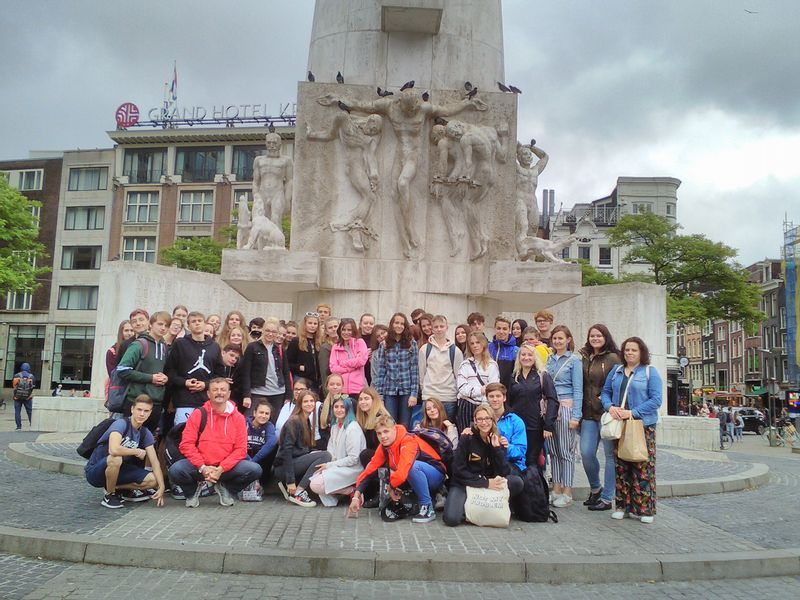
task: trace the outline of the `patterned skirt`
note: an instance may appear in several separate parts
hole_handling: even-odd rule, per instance
[[[656,455],[655,426],[645,426],[644,430],[648,454],[648,460],[640,463],[628,462],[615,457],[616,486],[615,495],[615,510],[642,516],[656,516]]]

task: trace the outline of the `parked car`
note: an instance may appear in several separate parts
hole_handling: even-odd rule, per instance
[[[740,408],[736,409],[741,416],[744,423],[743,432],[752,432],[762,435],[766,427],[766,421],[762,412],[753,408]]]

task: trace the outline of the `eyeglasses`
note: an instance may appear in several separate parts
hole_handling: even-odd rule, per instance
[[[489,417],[479,417],[481,418],[476,418],[473,420],[477,423],[487,422],[491,422],[493,420]]]
[[[278,331],[276,330],[268,330],[264,329],[262,333],[268,335],[273,335],[273,336],[278,334]]]
[[[306,312],[305,315],[307,317],[319,317],[319,315],[317,312],[309,311],[310,312]]]

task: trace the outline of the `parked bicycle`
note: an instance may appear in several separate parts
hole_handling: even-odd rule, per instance
[[[727,432],[721,433],[720,440],[720,450],[726,450],[730,449],[734,441],[731,435]]]

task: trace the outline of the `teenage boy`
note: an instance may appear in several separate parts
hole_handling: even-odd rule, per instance
[[[486,386],[487,401],[494,413],[500,435],[500,444],[505,448],[508,461],[520,473],[526,470],[527,438],[525,424],[518,415],[506,411],[505,405],[507,389],[502,383],[491,383]]]
[[[242,406],[241,380],[238,368],[241,357],[241,350],[236,346],[229,344],[222,348],[221,356],[223,365],[223,371],[222,376],[228,381],[231,386],[231,398],[237,406],[241,412],[245,412]]]
[[[204,334],[205,318],[203,314],[195,311],[189,313],[187,318],[190,335],[174,341],[165,365],[165,370],[172,395],[172,402],[176,410],[174,424],[178,425],[185,422],[193,411],[203,405],[207,398],[209,382],[216,376],[222,376],[224,372],[219,345],[212,339]]]
[[[127,350],[138,336],[148,331],[150,316],[148,312],[141,308],[135,308],[129,315],[129,320],[134,331],[134,335],[121,343],[116,355],[116,362],[115,367],[118,365]]]
[[[539,334],[539,340],[546,345],[550,346],[551,329],[553,328],[554,318],[553,313],[547,310],[540,310],[534,314],[534,322]]]
[[[457,408],[457,402],[458,390],[456,380],[457,374],[463,359],[463,353],[447,337],[448,321],[443,315],[436,315],[432,320],[432,334],[427,343],[420,348],[418,357],[419,367],[419,379],[421,383],[422,397],[421,407],[424,412],[425,399],[436,398],[443,402],[448,420],[455,423]]]
[[[177,461],[169,470],[170,481],[182,487],[186,496],[185,506],[192,508],[198,507],[202,486],[198,484],[204,481],[214,486],[219,496],[219,503],[223,506],[231,506],[235,495],[261,476],[262,470],[258,463],[247,460],[247,425],[244,417],[230,400],[230,386],[224,378],[219,377],[211,380],[208,391],[208,399],[200,410],[196,410],[188,417],[179,448],[185,458]],[[201,432],[200,427],[203,420],[205,424]]]
[[[120,378],[129,384],[122,413],[129,417],[135,399],[143,393],[152,399],[152,410],[145,425],[149,431],[154,432],[159,425],[165,388],[168,379],[164,372],[166,357],[166,346],[162,339],[167,332],[171,319],[171,315],[163,310],[152,315],[149,320],[149,330],[139,335],[135,343],[129,346],[116,368]]]
[[[150,416],[154,404],[147,395],[143,394],[135,398],[131,411],[131,416],[116,420],[101,437],[85,467],[85,477],[92,487],[105,488],[105,494],[101,504],[107,508],[116,509],[122,507],[122,499],[118,490],[139,491],[156,488],[152,495],[142,494],[126,498],[135,502],[152,498],[160,508],[164,503],[165,482],[155,450],[153,435],[144,425]],[[152,472],[143,468],[140,463],[146,458],[152,467]]]
[[[471,332],[485,333],[485,319],[484,315],[478,312],[473,312],[468,315],[467,320],[467,324],[470,326]]]
[[[324,323],[327,319],[331,317],[332,309],[329,305],[324,303],[319,303],[316,308],[316,311],[319,317],[319,322]]]
[[[509,319],[503,316],[497,316],[495,320],[495,335],[488,348],[490,355],[498,364],[500,376],[500,382],[508,389],[511,383],[513,369],[518,349],[515,338],[511,334],[511,323]]]

